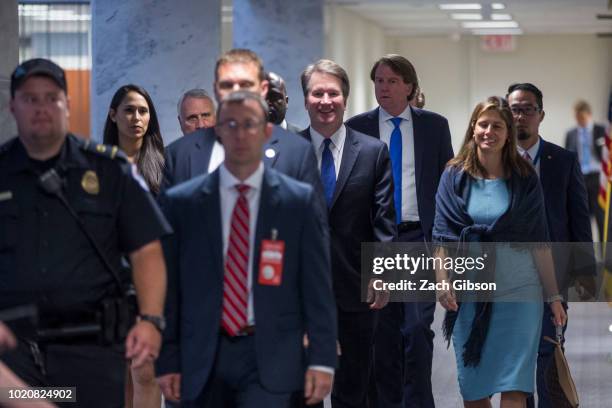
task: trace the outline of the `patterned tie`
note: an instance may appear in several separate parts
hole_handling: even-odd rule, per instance
[[[523,156],[523,158],[529,162],[531,164],[533,164],[532,159],[528,152],[529,151],[524,151]]]
[[[249,235],[249,207],[246,195],[250,187],[239,183],[236,187],[239,194],[231,218],[230,231],[225,266],[222,314],[222,326],[230,336],[236,336],[247,324],[248,284]]]
[[[328,209],[331,205],[333,196],[335,189],[336,181],[336,177],[335,166],[332,154],[330,148],[331,139],[324,139],[324,146],[322,154],[321,169],[321,179],[323,186]]]
[[[402,204],[401,200],[402,192],[402,134],[399,126],[402,120],[400,117],[395,117],[391,119],[394,126],[390,140],[390,152],[394,185],[394,201],[396,212],[396,220],[397,224],[401,223],[402,218],[401,213]]]

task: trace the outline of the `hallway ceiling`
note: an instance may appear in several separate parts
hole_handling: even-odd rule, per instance
[[[450,19],[452,13],[474,13],[486,16],[490,13],[499,13],[510,14],[513,21],[518,22],[518,29],[525,34],[587,34],[612,33],[612,0],[485,0],[480,2],[468,0],[439,0],[435,1],[427,0],[328,0],[328,3],[339,5],[383,27],[387,35],[458,35],[471,34],[473,29],[463,28],[462,21]],[[444,3],[479,3],[483,6],[481,10],[452,11],[439,9],[438,5]],[[491,10],[491,3],[501,3],[505,5],[504,10]],[[606,19],[597,19],[598,14],[611,16]],[[491,20],[484,18],[481,22]]]

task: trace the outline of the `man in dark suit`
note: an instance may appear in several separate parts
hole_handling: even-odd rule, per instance
[[[603,242],[604,211],[599,204],[601,162],[606,159],[603,156],[603,147],[606,142],[606,131],[604,126],[599,124],[593,123],[592,118],[591,106],[585,101],[581,100],[575,104],[574,109],[577,126],[567,132],[565,142],[565,148],[577,154],[587,191],[588,195],[589,212],[591,216],[595,217],[599,235],[599,240]]]
[[[316,194],[310,186],[287,177],[262,164],[263,147],[272,134],[272,125],[266,122],[267,106],[260,94],[240,90],[227,96],[220,104],[216,129],[225,147],[224,163],[211,174],[201,176],[168,190],[162,198],[162,205],[177,233],[163,243],[169,272],[169,290],[166,310],[168,323],[158,369],[160,386],[167,399],[180,402],[183,407],[290,407],[292,393],[302,389],[307,404],[318,403],[330,392],[336,361],[336,315],[332,289],[328,242],[323,231],[327,226],[316,214]],[[302,343],[305,333],[310,341],[306,352]]]
[[[346,122],[347,126],[381,140],[390,147],[395,189],[394,197],[399,242],[422,242],[431,238],[435,206],[435,197],[440,177],[448,160],[453,157],[450,133],[447,120],[438,114],[409,106],[409,102],[418,90],[418,80],[416,72],[410,61],[399,55],[391,54],[383,57],[374,64],[370,75],[375,87],[375,94],[380,107],[356,116]],[[433,354],[433,332],[430,328],[433,318],[436,303],[432,302],[391,303],[381,314],[380,325],[376,338],[374,380],[371,385],[371,403],[374,407],[387,408],[411,407],[426,408],[434,406],[431,384],[431,373]]]
[[[297,134],[301,129],[290,123],[286,119],[286,114],[289,100],[284,79],[274,72],[268,72],[266,75],[269,85],[269,89],[266,98],[270,110],[269,115],[269,120],[274,124],[278,125],[284,129]]]
[[[330,230],[333,284],[338,310],[338,332],[341,355],[331,398],[333,407],[362,407],[367,405],[367,386],[371,370],[373,354],[373,342],[378,316],[377,310],[385,306],[388,300],[388,293],[375,291],[366,285],[369,304],[361,301],[361,242],[391,242],[395,237],[394,209],[392,199],[393,187],[388,149],[384,143],[343,126],[343,117],[349,92],[349,81],[345,70],[333,61],[321,60],[306,68],[301,77],[306,109],[310,118],[310,127],[300,133],[312,144],[316,155],[327,204]]]
[[[198,175],[210,173],[223,161],[223,147],[217,140],[214,128],[200,129],[173,142],[166,149],[165,188],[169,187],[190,179]],[[320,182],[315,166],[315,158],[310,145],[297,135],[278,126],[274,126],[273,134],[264,149],[264,163],[287,175],[312,185],[317,191],[321,192]],[[265,98],[268,91],[268,81],[264,79],[264,72],[261,59],[254,52],[244,49],[233,49],[222,55],[217,62],[216,66],[214,87],[215,95],[218,102],[231,91],[247,90],[259,93]]]
[[[595,267],[588,208],[587,193],[576,154],[544,140],[539,134],[539,126],[544,117],[542,92],[534,85],[529,83],[518,83],[509,86],[507,97],[517,128],[518,149],[520,154],[532,163],[541,180],[545,201],[547,220],[551,242],[564,242],[585,243],[584,245],[574,244],[569,248],[554,247],[553,252],[558,287],[561,294],[567,296],[567,288],[574,283],[585,300],[595,293]],[[552,407],[544,382],[546,368],[552,360],[554,349],[552,344],[542,340],[539,347],[537,373],[538,406],[545,408]],[[542,327],[542,336],[555,337],[555,328],[551,318],[550,308],[544,307]],[[534,399],[532,395],[528,400],[528,406],[534,407]]]

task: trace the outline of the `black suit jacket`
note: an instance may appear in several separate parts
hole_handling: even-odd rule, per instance
[[[551,241],[561,243],[587,243],[587,245],[572,244],[569,249],[564,244],[555,244],[554,251],[557,280],[561,292],[565,292],[577,275],[596,275],[594,258],[587,192],[576,154],[547,141],[541,139],[542,146],[540,156],[540,176],[545,202],[547,220]]]
[[[424,234],[429,241],[431,237],[435,208],[435,198],[439,181],[446,164],[454,156],[448,122],[442,115],[411,107],[411,114],[413,122],[414,140],[415,174],[419,217]],[[357,115],[347,121],[346,125],[358,131],[380,139],[379,124],[379,107],[374,110]]]
[[[392,242],[396,235],[395,214],[393,203],[393,187],[390,158],[387,146],[382,142],[347,127],[341,163],[331,206],[328,211],[331,245],[332,271],[336,301],[340,309],[346,311],[368,311],[369,305],[361,302],[361,242]],[[299,133],[311,143],[310,127]]]
[[[594,124],[592,134],[592,154],[594,154],[601,163],[602,160],[602,149],[605,143],[605,127],[598,124]],[[565,146],[566,149],[572,152],[579,153],[579,148],[580,142],[578,134],[578,128],[573,128],[566,133]]]
[[[567,297],[567,290],[577,275],[596,275],[595,260],[592,243],[591,224],[587,194],[583,176],[575,153],[568,151],[557,145],[541,139],[542,149],[540,155],[540,179],[546,207],[546,219],[551,242],[562,243],[553,245],[553,251],[555,262],[555,269],[559,291]]]

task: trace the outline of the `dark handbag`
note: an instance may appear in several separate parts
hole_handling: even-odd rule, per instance
[[[575,408],[579,406],[579,397],[573,380],[571,374],[569,366],[564,354],[561,344],[563,335],[560,325],[557,329],[557,341],[545,335],[543,339],[555,345],[553,359],[545,371],[545,383],[551,405],[556,408]]]

